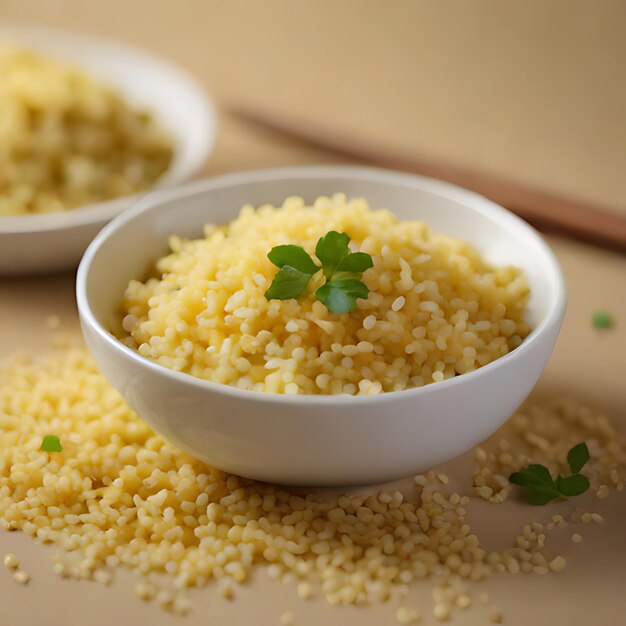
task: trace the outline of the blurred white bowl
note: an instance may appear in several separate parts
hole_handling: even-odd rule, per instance
[[[154,188],[172,187],[189,179],[199,172],[211,151],[216,137],[217,123],[215,109],[199,84],[182,67],[126,45],[100,38],[40,27],[0,23],[0,44],[6,43],[33,50],[76,65],[117,88],[128,102],[149,109],[158,123],[171,134],[174,144],[174,157],[170,166]],[[0,274],[22,274],[53,271],[75,267],[88,244],[106,223],[137,201],[139,196],[135,195],[57,213],[8,217],[0,217]]]
[[[295,167],[229,175],[150,195],[106,227],[87,250],[77,273],[77,300],[84,336],[102,371],[136,411],[167,439],[214,466],[245,476],[274,482],[307,485],[340,485],[383,482],[429,468],[459,454],[486,438],[510,416],[533,388],[551,353],[564,316],[566,293],[561,269],[547,245],[527,223],[480,195],[431,179],[375,169],[348,167]],[[387,207],[404,220],[424,219],[436,230],[471,241],[492,264],[513,264],[523,269],[532,290],[527,315],[534,329],[519,348],[476,371],[420,388],[369,396],[293,396],[240,390],[175,372],[142,357],[117,340],[109,330],[119,326],[123,293],[130,279],[142,279],[157,258],[168,252],[167,237],[174,232],[184,237],[201,237],[204,223],[227,223],[236,217],[242,204],[282,203],[287,196],[300,195],[308,201],[336,192],[367,198],[373,208]]]

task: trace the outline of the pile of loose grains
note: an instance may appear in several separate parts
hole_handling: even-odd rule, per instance
[[[145,282],[131,281],[125,293],[121,341],[144,356],[172,369],[243,389],[290,394],[371,394],[417,387],[473,371],[518,347],[531,330],[523,319],[529,291],[525,278],[513,267],[493,268],[466,242],[430,231],[424,222],[402,222],[387,210],[371,210],[364,199],[347,200],[343,193],[329,197],[320,197],[309,207],[298,197],[288,198],[281,208],[244,206],[238,218],[224,227],[206,226],[204,239],[184,241],[174,235],[170,241],[172,253],[156,262],[156,275]],[[374,266],[361,277],[370,291],[368,299],[358,299],[356,311],[335,315],[313,296],[321,276],[314,277],[301,300],[267,300],[264,295],[277,270],[266,256],[275,245],[296,244],[313,254],[317,240],[331,229],[350,235],[350,248],[372,255]]]
[[[506,437],[499,438],[497,447],[491,450],[480,447],[475,448],[476,466],[473,481],[475,492],[481,498],[497,503],[503,502],[509,497],[513,486],[508,480],[509,475],[532,463],[536,463],[538,458],[555,476],[566,466],[567,451],[579,442],[588,440],[591,458],[586,470],[593,477],[591,487],[599,499],[604,499],[612,488],[623,492],[626,475],[621,469],[626,465],[626,449],[607,417],[580,406],[575,401],[561,399],[542,406],[532,406],[517,413],[509,422]]]
[[[0,216],[60,211],[127,195],[149,188],[166,170],[172,158],[172,142],[145,111],[136,110],[126,103],[116,91],[77,69],[30,51],[8,49],[0,51]]]
[[[0,388],[0,527],[24,532],[74,554],[73,560],[57,562],[54,569],[60,576],[109,583],[118,567],[129,567],[143,577],[135,589],[137,596],[182,614],[190,608],[183,592],[186,587],[203,587],[218,578],[223,597],[232,597],[237,583],[245,582],[254,566],[266,566],[272,579],[297,578],[299,596],[304,599],[321,592],[331,604],[366,604],[404,595],[412,581],[427,579],[433,584],[433,614],[440,622],[473,603],[467,588],[468,581],[481,581],[498,572],[546,574],[563,570],[566,561],[546,547],[546,536],[552,528],[567,523],[558,515],[549,524],[527,523],[511,547],[501,552],[487,551],[468,523],[466,510],[471,498],[451,490],[448,476],[433,473],[416,477],[412,489],[406,493],[387,490],[347,495],[294,492],[223,473],[196,460],[155,435],[108,384],[84,348],[71,348],[41,365],[16,358],[3,373]],[[626,459],[626,448],[604,418],[569,400],[521,412],[514,420],[507,450],[489,442],[484,458],[491,461],[490,446],[517,459],[517,433],[523,425],[525,435],[557,440],[556,426],[564,420],[564,433],[576,423],[576,436],[589,442],[593,457],[593,480],[608,477],[606,487],[622,489]],[[61,453],[40,452],[42,437],[53,432],[64,445]],[[401,624],[415,623],[420,614],[413,607],[401,606],[396,615]],[[548,462],[553,448],[538,446],[532,460]],[[584,512],[582,522],[602,522],[598,513]],[[503,616],[492,608],[490,620],[498,624]],[[538,509],[529,505],[528,514],[536,518]],[[17,559],[9,558],[8,567],[17,567]],[[479,467],[486,466],[479,452]]]

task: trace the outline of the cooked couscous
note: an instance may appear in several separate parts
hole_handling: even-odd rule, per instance
[[[530,289],[521,271],[512,267],[492,268],[468,243],[430,230],[424,222],[402,222],[387,210],[372,210],[364,200],[337,195],[319,198],[309,207],[297,196],[286,200],[281,208],[244,206],[238,218],[226,226],[206,226],[204,239],[184,240],[172,235],[170,243],[172,253],[156,262],[155,275],[144,281],[131,280],[124,296],[121,341],[144,356],[172,369],[243,389],[290,394],[372,394],[418,387],[470,372],[499,358],[520,345],[531,329],[523,318]],[[314,294],[322,276],[314,276],[300,299],[268,300],[265,295],[277,272],[267,255],[274,246],[299,245],[312,256],[318,240],[332,230],[350,236],[350,249],[370,255],[374,266],[361,274],[369,293],[358,300],[354,311],[333,314]]]
[[[71,348],[41,365],[17,358],[2,373],[0,388],[0,528],[22,531],[71,553],[55,562],[54,570],[59,576],[108,584],[119,566],[131,568],[143,577],[134,590],[138,597],[180,614],[190,610],[189,600],[183,594],[187,587],[202,587],[219,578],[223,597],[236,598],[236,584],[246,580],[255,566],[264,565],[271,579],[296,578],[302,599],[319,589],[331,604],[363,604],[405,597],[410,583],[428,579],[433,586],[433,613],[439,621],[471,605],[468,582],[483,580],[498,572],[548,574],[565,568],[565,560],[549,548],[550,531],[576,522],[602,523],[603,516],[559,504],[558,524],[529,522],[507,549],[487,551],[480,531],[470,525],[465,509],[473,497],[456,490],[447,476],[433,472],[415,477],[413,487],[341,493],[292,491],[230,475],[202,463],[160,438],[134,413],[100,373],[85,348]],[[559,401],[522,411],[476,453],[478,477],[495,474],[502,463],[507,472],[529,461],[554,464],[573,441],[589,441],[592,454],[590,479],[595,490],[601,481],[613,491],[623,490],[626,471],[626,447],[605,417],[571,401]],[[59,438],[63,452],[41,451],[43,437],[53,434]],[[401,623],[414,623],[417,610],[406,606],[396,615]],[[16,555],[7,555],[7,567],[19,566]],[[530,519],[538,517],[537,507],[527,507]],[[27,573],[15,581],[28,582]]]
[[[0,216],[56,212],[127,195],[150,188],[167,168],[172,158],[172,141],[152,120],[147,112],[135,109],[126,103],[114,89],[98,81],[79,69],[29,51],[3,48],[0,52]]]

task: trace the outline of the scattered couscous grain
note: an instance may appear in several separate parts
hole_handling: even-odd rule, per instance
[[[441,603],[435,603],[433,610],[433,614],[436,620],[440,622],[444,622],[449,620],[451,616],[451,612],[450,608],[447,604]]]
[[[486,263],[468,243],[429,230],[424,222],[401,222],[388,210],[371,210],[365,200],[337,195],[319,198],[309,207],[298,197],[287,198],[281,208],[244,206],[238,218],[225,226],[206,226],[204,239],[184,241],[174,235],[170,239],[171,254],[157,261],[154,275],[143,282],[133,279],[126,289],[118,335],[123,342],[143,356],[169,368],[216,382],[250,390],[293,394],[373,394],[423,386],[475,370],[518,347],[531,330],[523,319],[529,292],[526,280],[515,267],[496,268]],[[312,277],[310,287],[299,300],[266,300],[265,293],[277,271],[266,255],[275,245],[294,244],[313,254],[316,241],[330,229],[348,233],[351,247],[371,255],[374,265],[361,276],[370,291],[367,299],[359,299],[355,311],[334,315],[313,294],[322,275]]]
[[[232,580],[226,579],[220,581],[219,590],[221,597],[226,600],[233,600],[235,596],[234,584],[233,584]]]
[[[176,615],[180,616],[184,616],[188,614],[192,607],[190,600],[186,597],[182,595],[177,595],[174,599],[172,603],[172,612]]]
[[[471,599],[469,595],[465,594],[462,594],[458,596],[456,600],[456,604],[459,608],[464,609],[468,608],[471,604]]]
[[[154,599],[157,593],[156,588],[152,585],[148,583],[143,582],[139,583],[135,586],[134,592],[137,597],[142,600],[147,601]]]
[[[502,614],[499,610],[495,609],[492,609],[489,613],[489,618],[490,622],[496,624],[500,624],[503,622],[503,618]]]
[[[68,576],[67,568],[65,564],[61,562],[56,562],[53,566],[53,572],[58,576],[64,578]]]
[[[146,113],[136,110],[126,103],[114,89],[101,83],[81,70],[35,52],[3,48],[0,52],[0,217],[4,216],[61,211],[127,195],[149,188],[166,170],[172,158],[172,141],[154,123]]]
[[[598,499],[602,499],[606,498],[609,494],[609,489],[607,485],[602,485],[596,490],[596,495]]]
[[[560,572],[564,570],[566,566],[566,562],[565,558],[561,556],[556,556],[549,564],[550,570],[554,572]]]
[[[280,624],[283,626],[292,626],[294,623],[294,614],[291,612],[287,611],[282,614],[280,620]]]
[[[266,566],[272,580],[295,579],[299,597],[307,598],[314,585],[331,605],[379,603],[404,594],[413,580],[432,580],[436,619],[448,620],[454,607],[465,608],[468,604],[467,586],[501,572],[548,574],[565,564],[545,548],[548,525],[529,522],[503,551],[487,551],[465,517],[469,497],[450,490],[433,470],[415,478],[411,489],[345,494],[294,491],[233,476],[201,463],[154,434],[99,373],[91,356],[82,348],[71,348],[41,364],[17,357],[0,373],[0,528],[19,530],[72,554],[71,563],[55,562],[54,571],[63,577],[108,582],[118,567],[133,569],[140,578],[134,594],[177,614],[185,613],[189,604],[182,592],[189,587],[201,588],[217,580],[222,597],[233,598],[235,586],[246,581],[256,565]],[[592,472],[615,488],[625,479],[626,447],[606,418],[568,399],[522,409],[501,431],[481,446],[485,454],[476,455],[477,474],[489,480],[491,468],[506,447],[514,465],[528,463],[526,432],[540,433],[549,446],[533,451],[533,459],[545,463],[569,449],[569,442],[557,443],[564,431],[575,440],[593,440]],[[65,441],[63,453],[53,456],[40,450],[42,435],[53,430]],[[602,522],[600,513],[584,513],[581,521]],[[159,590],[148,581],[155,574],[164,578]]]
[[[113,578],[110,572],[105,570],[101,569],[95,571],[93,577],[94,581],[106,586],[112,582]]]
[[[297,589],[297,593],[300,598],[304,600],[309,599],[312,595],[312,587],[307,581],[303,581],[298,584]]]
[[[405,625],[409,625],[416,624],[420,623],[421,619],[420,613],[416,609],[412,608],[404,607],[399,607],[396,612],[396,618],[399,623]]]
[[[22,570],[18,570],[13,574],[13,578],[15,582],[21,585],[25,585],[29,583],[31,579],[30,575],[26,572]]]
[[[475,452],[476,466],[473,479],[475,495],[495,503],[505,502],[511,494],[511,486],[507,476],[532,463],[540,463],[547,467],[554,476],[558,474],[570,448],[579,442],[589,440],[593,442],[593,453],[585,468],[585,472],[595,476],[607,490],[616,489],[624,477],[625,446],[622,440],[605,415],[594,412],[570,399],[557,399],[540,406],[529,406],[518,411],[507,426],[508,436],[513,442],[514,453],[508,452],[506,457],[497,450],[488,451],[484,445]],[[561,514],[554,514],[551,519],[552,527],[566,526],[567,522]],[[579,519],[584,523],[593,522],[591,513],[583,513]]]
[[[10,569],[17,569],[19,566],[19,559],[15,553],[7,553],[4,557],[3,562],[4,566]]]

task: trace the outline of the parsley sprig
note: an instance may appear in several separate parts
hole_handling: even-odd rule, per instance
[[[590,457],[587,445],[583,442],[570,449],[567,456],[568,463],[571,475],[564,477],[559,474],[555,480],[548,469],[542,464],[532,464],[508,477],[511,483],[527,488],[530,493],[530,503],[537,505],[544,505],[556,499],[561,499],[582,494],[590,488],[589,480],[583,475],[579,473],[588,461]]]
[[[373,266],[371,255],[361,252],[350,252],[348,245],[350,238],[346,233],[331,231],[318,240],[315,251],[316,258],[322,263],[320,267],[304,249],[296,245],[283,245],[274,247],[267,255],[270,261],[279,268],[270,286],[264,294],[267,299],[285,300],[299,297],[308,285],[311,278],[321,270],[326,282],[314,292],[316,296],[332,313],[343,313],[351,311],[356,307],[356,299],[368,297],[369,290],[361,280],[362,273]]]

